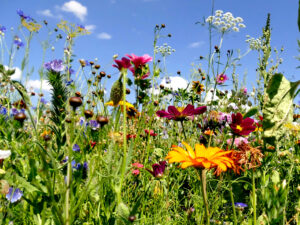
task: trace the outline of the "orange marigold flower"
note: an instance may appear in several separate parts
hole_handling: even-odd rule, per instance
[[[234,161],[230,157],[232,151],[225,151],[217,147],[210,147],[206,148],[203,144],[195,144],[195,152],[187,143],[183,142],[182,143],[187,150],[186,150],[181,147],[173,145],[171,149],[172,149],[168,154],[166,158],[171,163],[177,162],[181,163],[181,168],[184,169],[191,166],[198,168],[204,168],[209,169],[216,168],[216,173],[218,176],[221,172],[225,172],[229,168],[234,168],[235,166]]]

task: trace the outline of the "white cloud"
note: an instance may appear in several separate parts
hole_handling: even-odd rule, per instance
[[[15,67],[9,69],[14,69],[15,71],[15,72],[12,76],[11,74],[11,79],[14,80],[20,80],[21,79],[22,71],[19,69],[21,68]],[[4,67],[7,71],[8,68],[9,67],[5,65]]]
[[[174,91],[177,91],[179,89],[186,89],[188,85],[188,81],[183,78],[179,76],[175,76],[173,77],[169,77],[169,79],[163,78],[163,80],[161,82],[162,85],[164,85],[164,87],[171,89]]]
[[[78,18],[82,21],[84,21],[86,16],[87,16],[87,7],[86,7],[80,3],[74,0],[71,0],[71,1],[64,3],[62,7],[61,8],[63,11],[72,13]]]
[[[51,89],[51,86],[49,84],[47,80],[43,80],[41,83],[41,80],[29,80],[26,85],[26,89],[30,90],[31,89],[36,90],[40,90],[41,88],[41,84],[42,86],[42,90],[44,91],[48,91],[48,93]]]
[[[89,31],[90,33],[94,33],[93,32],[96,28],[96,26],[91,24],[92,25],[85,25],[85,29]]]
[[[109,34],[105,32],[101,32],[103,33],[100,33],[96,36],[100,39],[108,40],[112,38],[113,37]]]
[[[54,16],[51,11],[52,10],[46,9],[45,10],[37,11],[38,14],[43,16],[50,17],[54,17]]]
[[[191,48],[197,48],[202,46],[205,42],[203,41],[198,41],[200,42],[196,42],[190,43],[188,47]]]

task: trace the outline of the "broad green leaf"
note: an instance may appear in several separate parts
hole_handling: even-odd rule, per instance
[[[288,122],[292,122],[293,118],[293,101],[297,88],[300,83],[300,81],[296,82],[291,82],[286,79],[282,74],[274,74],[270,80],[266,92],[266,96],[264,96],[264,101],[265,103],[263,111],[263,124],[264,136],[266,143],[274,145],[276,141],[280,139],[285,133],[285,129],[282,125]]]
[[[244,116],[244,118],[250,117],[258,113],[258,107],[254,107],[250,109]]]

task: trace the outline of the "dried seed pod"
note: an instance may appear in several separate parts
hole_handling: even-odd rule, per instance
[[[127,88],[126,90],[126,94],[130,94],[130,89]]]
[[[85,109],[84,114],[87,119],[93,117],[93,111],[90,110],[86,110]]]
[[[164,89],[164,85],[162,84],[160,84],[160,88],[163,89]]]
[[[100,74],[101,77],[105,77],[106,75],[107,74],[103,71],[101,71]]]
[[[74,110],[78,107],[82,105],[82,99],[79,97],[72,97],[69,99],[69,103],[73,108]]]
[[[97,64],[93,67],[98,70],[98,68],[99,70],[101,66],[98,64]]]
[[[81,93],[77,91],[76,93],[75,91],[75,94],[77,97],[81,97]]]
[[[111,76],[112,75],[107,75],[107,79],[108,77],[110,80]]]
[[[26,117],[25,113],[21,112],[19,113],[17,113],[14,117],[14,119],[20,122],[25,122],[23,121],[27,118]]]
[[[99,115],[99,117],[98,115],[96,119],[97,121],[100,125],[101,127],[107,124],[108,124],[109,120],[108,117],[103,116]]]

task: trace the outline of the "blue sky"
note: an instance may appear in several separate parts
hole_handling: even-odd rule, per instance
[[[206,56],[208,53],[208,33],[207,28],[195,23],[210,15],[212,1],[206,0],[84,0],[72,1],[66,0],[50,0],[46,1],[36,0],[1,0],[0,17],[0,24],[7,27],[6,41],[10,43],[12,37],[8,28],[15,27],[14,31],[22,38],[17,28],[21,21],[15,11],[20,9],[41,23],[45,19],[49,22],[48,28],[53,29],[61,19],[67,20],[76,24],[82,24],[91,30],[91,35],[79,37],[75,43],[74,52],[77,57],[92,60],[98,58],[103,70],[111,74],[116,74],[116,69],[111,67],[113,54],[121,56],[131,52],[137,55],[148,54],[153,55],[153,29],[156,24],[166,24],[165,34],[172,33],[172,38],[162,38],[158,44],[167,43],[177,51],[167,58],[167,65],[168,73],[172,76],[176,76],[176,72],[180,70],[183,77],[189,79],[191,63],[199,64],[199,55]],[[231,49],[235,50],[240,49],[242,53],[248,50],[245,40],[247,35],[254,37],[260,36],[262,28],[265,24],[267,13],[271,12],[272,46],[279,48],[283,46],[285,50],[281,56],[284,63],[279,67],[279,71],[284,73],[291,80],[298,80],[300,76],[296,68],[300,63],[294,57],[298,55],[297,48],[297,39],[299,39],[299,33],[297,25],[298,0],[285,1],[279,0],[253,0],[249,1],[243,0],[215,0],[215,9],[220,9],[226,12],[230,12],[236,17],[243,17],[246,28],[236,33],[230,33],[225,36],[223,50]],[[35,71],[29,79],[38,80],[37,71],[42,64],[41,56],[42,54],[41,41],[47,38],[47,31],[44,27],[32,41],[30,57],[30,68],[34,67]],[[251,52],[241,61],[242,65],[238,70],[240,77],[247,72],[247,86],[255,85],[257,61],[257,52]],[[55,58],[61,58],[63,54],[63,40],[51,43],[55,47],[55,51],[48,50],[44,61],[49,61]],[[24,54],[24,50],[20,50],[17,54],[14,66],[20,67],[20,62]],[[213,45],[218,44],[218,34],[214,34]],[[73,65],[74,70],[79,68],[79,64],[76,60]],[[118,75],[114,75],[110,81],[114,81]],[[207,69],[205,61],[202,69]]]

